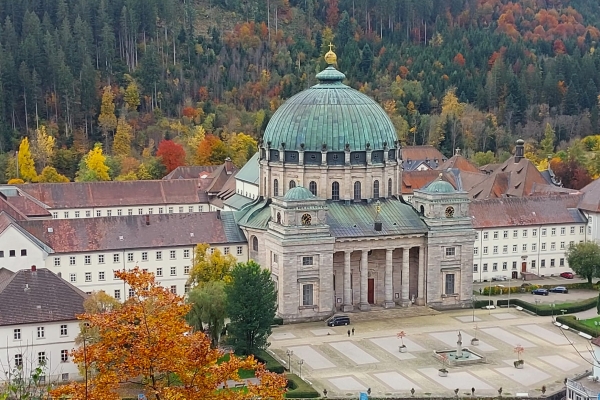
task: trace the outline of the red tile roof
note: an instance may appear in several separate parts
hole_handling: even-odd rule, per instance
[[[404,195],[411,195],[414,191],[422,188],[429,183],[438,178],[441,173],[444,179],[453,185],[456,190],[457,186],[454,176],[446,171],[432,170],[424,170],[422,171],[404,171],[402,174],[402,184],[401,193]]]
[[[483,228],[555,224],[582,223],[586,221],[584,215],[576,208],[581,196],[577,195],[561,195],[548,197],[537,196],[531,197],[515,197],[479,200],[473,200],[470,205],[470,213],[472,217],[473,227],[477,229]]]
[[[597,179],[592,182],[580,190],[582,191],[583,197],[578,207],[587,211],[596,212],[600,212],[600,179]]]
[[[461,171],[476,173],[481,173],[478,167],[461,155],[455,155],[449,159],[439,166],[437,169],[442,170],[451,168],[455,168]]]
[[[424,145],[422,146],[409,146],[403,147],[401,152],[403,161],[412,160],[438,160],[439,163],[442,163],[446,158],[440,151],[433,146],[429,145]]]

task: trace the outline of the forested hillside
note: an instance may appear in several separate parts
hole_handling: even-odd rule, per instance
[[[586,0],[221,0],[0,0],[0,153],[0,179],[4,181],[18,177],[15,151],[19,149],[19,178],[27,181],[60,179],[58,172],[70,179],[156,179],[179,164],[217,164],[230,155],[239,166],[252,154],[255,144],[276,108],[293,94],[315,83],[315,74],[325,66],[322,57],[331,41],[338,56],[338,68],[347,75],[349,85],[375,98],[391,116],[403,144],[434,144],[449,156],[457,146],[481,162],[505,158],[517,136],[529,141],[528,155],[539,163],[558,150],[565,161],[573,147],[577,160],[592,176],[600,173],[599,141],[574,142],[575,138],[597,134],[599,125],[600,51],[600,7],[598,1]]]

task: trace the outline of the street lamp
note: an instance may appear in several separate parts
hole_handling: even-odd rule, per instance
[[[471,297],[472,302],[473,318],[472,318],[474,323],[475,322],[474,317],[475,319],[474,315],[475,305],[476,297],[474,296]]]
[[[293,355],[293,351],[289,350],[286,350],[286,354],[288,357],[288,368],[290,373],[292,372],[291,369],[291,356]]]
[[[302,359],[298,361],[299,367],[299,375],[302,380],[302,365],[304,364],[304,360]]]
[[[536,309],[536,316],[540,315],[538,313],[538,308],[540,301],[539,299],[535,299]]]

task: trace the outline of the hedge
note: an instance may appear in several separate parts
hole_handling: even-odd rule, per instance
[[[285,368],[274,358],[267,352],[262,349],[254,354],[256,360],[264,364],[265,364],[265,368],[269,371],[281,374],[285,372]]]
[[[556,321],[560,323],[568,326],[571,328],[595,337],[598,336],[597,330],[586,325],[580,322],[575,316],[571,315],[566,315],[562,316],[557,316]]]
[[[488,306],[489,305],[494,305],[494,300],[476,300],[473,307],[476,308],[483,308]]]
[[[541,304],[537,305],[518,299],[511,299],[510,303],[516,306],[519,306],[540,316],[559,315],[561,314],[561,310],[566,310],[567,313],[576,313],[594,308],[597,304],[597,298],[596,297],[578,302],[557,304],[553,308],[548,304]],[[508,305],[508,299],[501,299],[495,304],[499,307]]]
[[[525,292],[530,292],[535,289],[542,288],[549,289],[553,288],[557,286],[563,286],[569,289],[598,289],[599,287],[600,281],[595,284],[586,283],[571,283],[556,285],[539,285],[531,284],[525,287],[519,286],[511,286],[510,288],[507,286],[502,286],[502,283],[496,284],[490,288],[490,286],[483,287],[481,295],[489,295],[491,289],[491,295],[508,294],[509,289],[511,293],[521,293],[523,288]]]
[[[307,383],[298,376],[294,374],[287,374],[286,377],[288,381],[287,384],[288,391],[284,394],[286,398],[319,398],[320,394]]]
[[[283,318],[277,317],[276,316],[273,320],[273,325],[283,325]]]

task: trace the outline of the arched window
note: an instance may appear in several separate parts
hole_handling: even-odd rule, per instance
[[[377,180],[376,179],[373,183],[373,197],[374,199],[378,199],[379,197],[379,181]]]
[[[253,236],[252,243],[252,250],[254,251],[258,251],[258,240],[256,236]]]
[[[393,193],[392,186],[392,181],[391,177],[388,181],[388,197],[392,197],[392,191]]]
[[[278,211],[277,216],[277,223],[280,224],[281,224],[281,215]]]
[[[273,183],[273,195],[275,196],[279,196],[278,184],[278,180],[276,178]]]
[[[316,196],[317,194],[317,183],[313,181],[312,180],[309,184],[309,189],[312,194]]]
[[[354,184],[354,200],[361,200],[362,196],[361,195],[361,183],[358,181],[357,180]]]
[[[289,183],[289,189],[295,188],[296,186],[296,182],[293,180],[292,179]]]
[[[339,183],[337,182],[333,182],[332,185],[332,200],[338,200],[340,199],[339,192]]]

